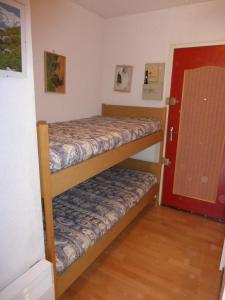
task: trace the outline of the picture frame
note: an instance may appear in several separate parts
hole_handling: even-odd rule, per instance
[[[66,72],[66,57],[62,55],[51,52],[45,51],[44,53],[45,67],[45,91],[47,92],[60,93],[65,93],[65,80],[66,80],[65,76]]]
[[[143,88],[142,96],[143,100],[163,100],[164,79],[165,69],[165,63],[149,63],[145,64],[145,72]]]
[[[26,30],[25,13],[25,5],[14,0],[0,0],[0,58],[0,77],[13,77],[24,78],[26,74],[26,35],[25,28]]]
[[[131,89],[132,77],[133,70],[133,66],[127,65],[116,65],[115,70],[114,89],[114,91],[124,92],[128,92],[129,93]]]

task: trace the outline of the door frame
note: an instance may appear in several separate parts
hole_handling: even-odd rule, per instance
[[[218,41],[213,41],[197,42],[178,44],[171,44],[170,47],[169,56],[166,65],[166,70],[165,74],[166,74],[165,78],[164,97],[164,103],[167,107],[166,114],[166,118],[165,127],[164,138],[163,157],[165,157],[166,153],[166,142],[167,138],[168,122],[169,109],[169,105],[166,104],[166,98],[170,96],[170,91],[171,87],[172,77],[173,61],[174,49],[183,48],[199,47],[204,46],[214,46],[225,45],[225,40],[220,40]],[[161,170],[161,178],[160,182],[161,182],[159,194],[159,205],[161,205],[162,201],[162,190],[163,186],[164,170],[165,166],[163,165]]]

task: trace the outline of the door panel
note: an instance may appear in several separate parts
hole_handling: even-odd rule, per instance
[[[215,203],[217,194],[223,156],[224,142],[225,116],[225,68],[213,67],[203,67],[185,71],[183,90],[183,95],[181,103],[180,121],[175,169],[175,173],[173,189],[174,194],[185,196],[204,201]]]
[[[178,104],[169,108],[168,133],[171,137],[170,129],[173,128],[173,139],[167,139],[166,152],[166,157],[172,161],[171,166],[165,166],[162,203],[168,205],[183,209],[218,218],[225,219],[225,182],[220,178],[223,178],[222,166],[225,167],[223,155],[225,136],[225,46],[213,46],[211,47],[201,47],[193,48],[175,49],[174,56],[171,89],[171,97],[175,97],[179,102]]]

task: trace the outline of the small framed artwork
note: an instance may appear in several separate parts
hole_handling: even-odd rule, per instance
[[[163,98],[164,77],[165,69],[165,63],[147,63],[145,66],[145,72],[143,88],[143,99],[146,100],[162,100]]]
[[[65,93],[65,80],[66,62],[66,58],[65,56],[54,53],[49,52],[45,52],[44,54],[45,58],[45,91],[48,92],[61,93]]]
[[[7,77],[25,77],[25,66],[26,68],[25,59],[26,59],[25,52],[26,49],[25,44],[25,6],[17,1],[11,0],[0,0],[0,76]]]
[[[131,88],[133,66],[125,65],[117,65],[115,71],[114,89],[115,91],[124,92],[130,92]]]

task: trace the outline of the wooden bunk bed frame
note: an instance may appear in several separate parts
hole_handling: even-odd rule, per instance
[[[43,121],[38,122],[38,137],[39,159],[41,183],[41,193],[43,201],[45,219],[46,241],[46,253],[47,259],[53,263],[56,297],[59,298],[63,293],[81,274],[118,235],[143,209],[146,206],[156,198],[158,194],[162,163],[163,144],[166,113],[166,108],[135,107],[111,105],[102,104],[102,116],[132,117],[154,117],[160,120],[162,129],[158,132],[121,146],[75,165],[51,174],[49,166],[49,151],[48,124]],[[157,177],[158,181],[134,208],[133,208],[120,220],[99,240],[93,246],[89,248],[86,254],[81,257],[76,261],[59,276],[56,271],[55,265],[56,261],[54,239],[53,211],[52,204],[52,199],[56,196],[89,178],[115,165],[125,168],[135,169],[154,173]],[[160,162],[154,163],[132,159],[129,157],[145,149],[160,141]]]

